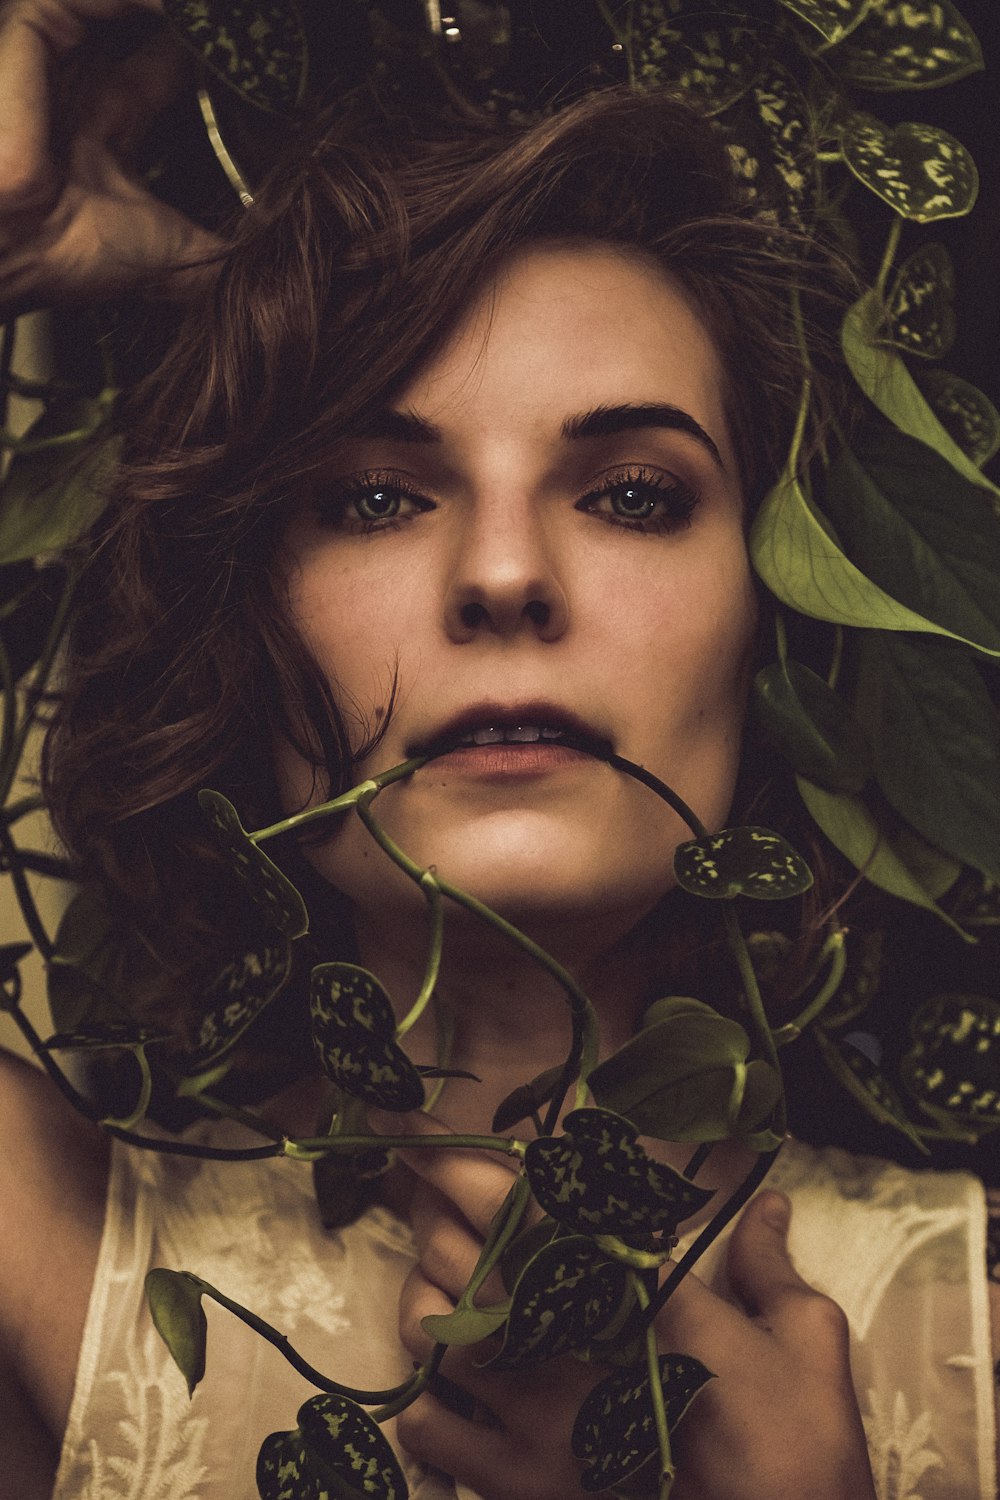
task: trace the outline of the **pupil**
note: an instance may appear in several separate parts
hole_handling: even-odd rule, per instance
[[[612,502],[614,507],[619,513],[630,517],[647,516],[651,514],[655,504],[654,500],[646,495],[636,486],[630,485],[617,488],[612,491]]]
[[[393,514],[398,504],[398,498],[395,492],[381,488],[372,491],[361,498],[359,508],[365,519],[381,519]]]

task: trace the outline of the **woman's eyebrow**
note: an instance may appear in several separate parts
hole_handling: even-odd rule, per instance
[[[567,418],[562,422],[561,437],[568,441],[613,435],[634,430],[657,428],[686,432],[701,444],[720,468],[725,469],[718,447],[700,423],[682,408],[662,403],[625,403],[618,405],[604,405]],[[380,439],[410,444],[432,444],[443,442],[443,433],[439,427],[413,414],[384,407],[360,422],[349,435],[359,439]]]
[[[720,469],[725,469],[718,447],[700,423],[683,409],[669,404],[653,403],[606,405],[566,419],[562,426],[562,436],[569,440],[613,435],[632,430],[658,428],[685,432],[697,440],[711,456]]]

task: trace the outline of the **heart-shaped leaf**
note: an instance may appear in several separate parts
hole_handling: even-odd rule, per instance
[[[934,996],[919,1007],[910,1024],[913,1043],[900,1064],[904,1086],[916,1101],[932,1110],[941,1110],[979,1131],[1000,1128],[1000,1002],[977,994],[944,993]]]
[[[542,1108],[552,1099],[564,1071],[562,1065],[546,1070],[528,1083],[517,1087],[497,1106],[492,1122],[492,1130],[497,1133],[508,1130]]]
[[[780,601],[807,616],[852,627],[912,631],[939,634],[971,644],[989,654],[1000,655],[1000,650],[934,621],[891,596],[856,565],[836,540],[829,524],[814,507],[799,479],[787,472],[763,500],[750,533],[751,560],[759,577]]]
[[[781,900],[799,895],[812,885],[812,875],[804,860],[781,835],[766,828],[748,826],[728,829],[678,845],[674,858],[674,871],[678,884],[689,893],[710,899],[725,899],[740,896],[761,900]]]
[[[155,1268],[146,1273],[145,1292],[155,1326],[187,1383],[190,1396],[205,1373],[207,1335],[207,1322],[202,1305],[201,1283],[186,1272],[177,1272],[162,1268]]]
[[[900,266],[886,302],[886,316],[893,342],[910,353],[926,359],[941,359],[954,343],[956,324],[953,303],[955,284],[953,262],[945,246],[937,242],[930,242],[911,253]]]
[[[710,1200],[713,1192],[697,1187],[671,1168],[653,1161],[638,1142],[638,1128],[630,1121],[604,1109],[581,1108],[566,1115],[562,1137],[541,1137],[529,1143],[524,1157],[526,1173],[538,1204],[554,1219],[581,1234],[613,1234],[628,1240],[660,1232],[673,1233],[677,1225]]]
[[[273,926],[287,938],[295,939],[308,932],[308,914],[300,894],[289,880],[252,840],[243,828],[236,810],[224,796],[210,789],[202,789],[198,794],[198,801],[212,828],[219,843],[228,856],[232,868],[244,884],[250,896],[265,913]]]
[[[904,219],[926,223],[970,213],[977,197],[979,181],[975,163],[967,150],[954,136],[936,126],[911,121],[891,126],[866,113],[850,114],[840,137],[844,160],[854,175]]]
[[[74,1030],[56,1033],[45,1042],[46,1051],[64,1050],[95,1051],[115,1049],[134,1049],[169,1040],[170,1033],[161,1029],[141,1026],[129,1021],[107,1020],[82,1024]]]
[[[781,5],[814,28],[828,45],[832,46],[842,41],[860,22],[871,7],[873,0],[778,0]]]
[[[679,91],[687,103],[712,117],[728,108],[750,85],[760,53],[756,30],[748,25],[734,24],[728,16],[709,17],[701,9],[694,17],[673,13],[668,17],[658,0],[637,0],[633,24],[633,48],[637,78],[646,86],[670,87]]]
[[[961,648],[927,638],[866,632],[862,640],[858,701],[871,737],[878,781],[890,804],[934,846],[989,875],[1000,879],[1000,730],[992,697],[974,661]]]
[[[903,1134],[924,1154],[928,1154],[928,1149],[917,1134],[896,1092],[865,1051],[860,1048],[836,1043],[817,1028],[814,1034],[822,1056],[835,1077],[856,1100],[867,1114],[880,1124],[890,1126]]]
[[[784,204],[784,218],[801,228],[814,217],[817,184],[814,146],[808,104],[792,74],[772,57],[755,71],[752,84],[738,108],[734,125],[738,138],[760,165],[754,184],[769,203]]]
[[[121,449],[119,438],[109,438],[99,445],[96,435],[110,408],[105,399],[76,398],[52,402],[20,441],[30,447],[15,452],[0,489],[0,563],[5,564],[63,550],[78,539],[95,521],[105,505],[104,485]]]
[[[872,772],[871,756],[862,728],[846,703],[820,676],[793,660],[769,664],[758,673],[753,684],[755,716],[766,734],[797,772],[824,786],[856,792],[864,786]]]
[[[263,933],[257,943],[226,965],[205,994],[204,1003],[209,1008],[202,1014],[196,1042],[184,1055],[185,1071],[192,1073],[207,1067],[226,1054],[286,983],[291,968],[291,950],[288,940],[280,936]]]
[[[585,1347],[618,1315],[630,1290],[629,1271],[623,1264],[606,1258],[589,1237],[571,1234],[545,1245],[528,1263],[515,1285],[502,1348],[487,1364],[498,1369],[511,1369],[540,1362]]]
[[[421,1320],[421,1325],[430,1338],[437,1342],[459,1347],[467,1347],[478,1343],[496,1333],[507,1320],[511,1306],[508,1302],[496,1307],[479,1308],[472,1306],[457,1306],[450,1314],[428,1315]]]
[[[336,1394],[321,1394],[306,1401],[297,1413],[298,1427],[292,1431],[271,1433],[264,1441],[258,1456],[256,1479],[261,1500],[360,1500],[367,1495],[382,1500],[407,1500],[408,1488],[397,1458],[378,1425],[356,1403]]]
[[[932,88],[955,81],[984,67],[983,55],[977,37],[951,0],[921,0],[877,0],[830,59],[839,76],[854,86],[874,91],[881,90]]]
[[[641,1031],[590,1073],[587,1083],[598,1105],[628,1118],[642,1134],[673,1141],[711,1141],[752,1130],[762,1122],[741,1111],[751,1041],[743,1027],[699,1001],[685,997],[669,997],[655,1003],[647,1013]]]
[[[622,1485],[658,1452],[658,1439],[648,1371],[645,1364],[614,1372],[592,1390],[581,1407],[572,1431],[571,1448],[574,1456],[588,1465],[581,1477],[581,1488],[592,1493]],[[668,1431],[672,1432],[696,1395],[714,1376],[702,1363],[689,1355],[671,1354],[660,1356],[659,1367]]]
[[[902,358],[880,341],[884,325],[884,314],[875,292],[869,292],[849,309],[842,326],[842,347],[853,376],[868,399],[901,431],[929,446],[975,487],[984,489],[995,501],[1000,499],[1000,489],[990,483],[942,424],[915,382]]]
[[[842,447],[830,467],[824,502],[846,551],[864,572],[896,599],[944,628],[944,632],[1000,655],[1000,594],[995,583],[1000,574],[1000,520],[993,512],[988,491],[970,483],[936,452],[875,416],[854,431],[851,450]]]
[[[216,76],[256,108],[285,115],[293,113],[300,101],[306,81],[307,53],[305,33],[296,0],[164,0],[163,11],[173,30]]]
[[[833,792],[800,778],[796,779],[799,792],[808,811],[826,837],[872,884],[894,896],[930,910],[967,941],[972,941],[946,912],[938,906],[909,864],[905,862],[896,842],[887,836],[861,797],[841,792]]]
[[[362,968],[346,963],[328,963],[313,968],[311,979],[312,1036],[316,1053],[326,1074],[344,1090],[376,1107],[399,1113],[421,1108],[426,1094],[420,1075],[394,1038],[395,1019],[390,1000],[376,977]]]
[[[977,468],[982,468],[1000,449],[1000,413],[989,398],[973,384],[946,370],[937,368],[921,372],[919,379],[919,388],[938,420],[961,450]]]

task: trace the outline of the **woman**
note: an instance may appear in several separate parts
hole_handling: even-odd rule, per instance
[[[595,1002],[605,1052],[625,1042],[675,963],[671,854],[686,830],[641,787],[558,737],[583,733],[670,780],[710,827],[723,826],[736,788],[746,696],[761,608],[744,545],[748,520],[787,443],[803,371],[780,296],[789,264],[736,202],[713,139],[670,101],[614,97],[584,102],[518,139],[401,143],[348,119],[277,173],[218,269],[210,321],[197,309],[140,409],[69,649],[67,695],[49,749],[49,790],[63,837],[155,959],[143,1007],[183,1029],[197,985],[240,945],[248,917],[214,857],[191,793],[208,783],[234,797],[249,827],[298,809],[447,737],[453,748],[381,797],[380,820],[405,851],[483,898],[571,967]],[[427,1351],[420,1318],[453,1306],[510,1177],[506,1167],[470,1153],[406,1151],[359,1223],[324,1238],[291,1163],[194,1165],[108,1149],[13,1060],[4,1068],[8,1137],[25,1143],[3,1166],[8,1213],[0,1239],[5,1372],[15,1403],[3,1480],[11,1496],[250,1496],[260,1416],[289,1427],[297,1399],[276,1358],[255,1368],[237,1325],[212,1321],[208,1372],[191,1405],[144,1317],[143,1273],[170,1253],[236,1296],[252,1281],[294,1343],[338,1380],[387,1385]],[[799,1276],[786,1247],[788,1200],[763,1192],[746,1211],[706,1285],[690,1276],[659,1319],[661,1347],[697,1354],[717,1375],[678,1429],[676,1497],[854,1500],[877,1493],[861,1418],[864,1405],[882,1497],[987,1495],[992,1426],[983,1404],[985,1286],[966,1273],[934,1296],[909,1283],[975,1237],[977,1192],[969,1180],[869,1172],[869,1184],[912,1199],[924,1238],[877,1262],[896,1276],[876,1300],[969,1324],[947,1392],[947,1423],[910,1424],[903,1472],[891,1477],[904,1437],[878,1430],[884,1397],[861,1388],[892,1359],[856,1325],[853,1385],[845,1314]],[[424,1396],[396,1422],[417,1495],[470,1490],[488,1500],[567,1500],[582,1493],[566,1434],[595,1373],[572,1360],[514,1376],[490,1372],[456,1352],[443,1365],[452,1386]],[[406,1116],[406,1133],[482,1130],[510,1088],[563,1058],[565,1002],[545,975],[460,914],[450,921],[439,989],[455,1019],[452,1079],[431,1117]],[[406,1009],[425,962],[424,901],[351,819],[281,857],[310,881],[321,956],[355,956]],[[824,1272],[823,1233],[848,1220],[860,1169],[789,1148],[794,1226],[821,1240],[810,1274]],[[309,1132],[324,1107],[324,1083],[307,1075],[264,1108],[286,1131]],[[35,286],[80,291],[121,275],[121,244],[99,251],[75,214],[90,260]],[[753,1157],[736,1144],[715,1150],[705,1180],[724,1194],[744,1178]],[[821,266],[798,252],[803,299],[822,317]],[[406,1045],[418,1062],[434,1060],[434,1028],[421,1020]],[[872,1257],[885,1220],[868,1213],[854,1256]],[[18,303],[35,296],[15,248],[8,286]],[[215,1141],[246,1137],[229,1123],[195,1129]],[[26,52],[55,40],[35,16]],[[664,1146],[664,1159],[683,1166],[691,1148]],[[380,1134],[401,1129],[397,1117],[373,1117]],[[294,979],[282,1015],[294,1027]]]

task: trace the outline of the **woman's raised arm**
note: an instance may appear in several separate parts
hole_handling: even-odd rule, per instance
[[[8,317],[48,303],[95,301],[154,279],[160,293],[181,298],[192,274],[165,275],[171,267],[211,254],[217,243],[213,236],[151,194],[134,168],[135,156],[149,123],[183,84],[191,66],[182,46],[165,31],[157,32],[123,60],[101,47],[101,30],[141,11],[160,13],[159,0],[0,0],[0,315]]]

